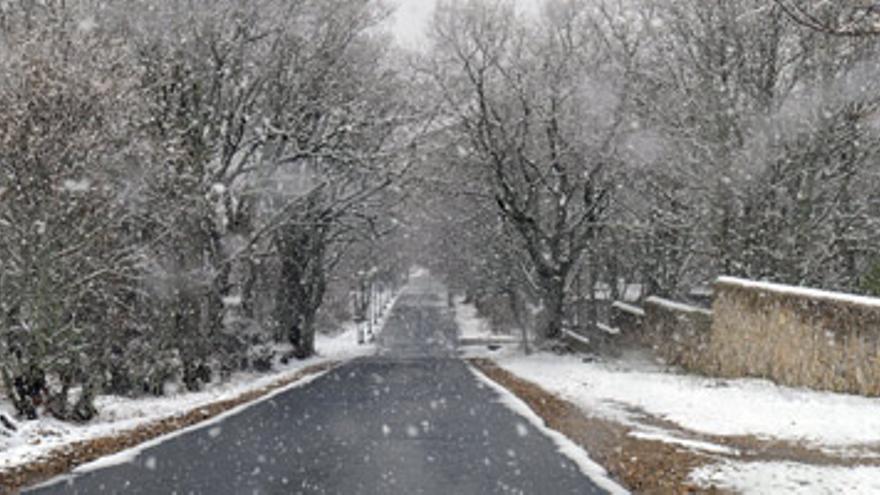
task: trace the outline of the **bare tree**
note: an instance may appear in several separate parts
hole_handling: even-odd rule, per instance
[[[0,369],[6,390],[21,415],[34,418],[37,404],[43,402],[56,417],[88,420],[95,412],[91,401],[103,385],[103,350],[123,340],[115,331],[126,308],[140,257],[137,248],[131,245],[126,230],[134,215],[125,203],[125,166],[138,151],[131,141],[141,107],[134,96],[135,77],[124,50],[111,42],[105,31],[76,26],[68,11],[50,1],[42,9],[4,10],[7,22],[14,15],[23,16],[25,21],[1,32],[5,46],[3,65],[4,76],[0,84],[0,127],[0,315]],[[74,404],[71,391],[75,386],[82,389]]]
[[[335,1],[223,0],[206,9],[198,2],[152,4],[130,0],[109,5],[96,0],[5,3],[0,7],[2,134],[0,145],[0,369],[7,390],[22,415],[33,417],[45,403],[58,418],[88,419],[96,392],[161,394],[167,381],[179,379],[190,389],[241,367],[271,367],[273,332],[289,341],[300,358],[314,353],[314,321],[329,277],[353,244],[373,242],[393,201],[390,187],[406,170],[419,118],[412,108],[400,70],[389,61],[390,40],[378,29],[387,12],[379,3]]]
[[[880,4],[872,0],[848,1],[836,3],[807,0],[772,0],[790,19],[801,25],[828,35],[847,37],[857,37],[876,36],[880,35]]]
[[[560,336],[564,326],[566,294],[579,261],[600,230],[614,185],[611,179],[618,167],[616,148],[621,131],[622,115],[626,99],[625,85],[614,87],[624,69],[608,57],[607,46],[589,4],[573,2],[547,2],[539,22],[521,20],[510,2],[449,2],[439,5],[433,26],[434,50],[431,71],[450,111],[451,132],[460,133],[464,150],[461,159],[467,166],[481,169],[481,179],[490,184],[497,210],[518,238],[528,256],[527,275],[545,308],[541,336],[552,339]]]
[[[876,152],[876,133],[870,123],[876,111],[876,91],[871,90],[871,62],[877,55],[868,38],[830,37],[796,27],[780,7],[748,1],[719,3],[687,2],[650,3],[648,61],[640,66],[640,117],[658,150],[649,178],[639,183],[647,202],[633,204],[654,221],[645,226],[652,232],[670,231],[660,250],[681,254],[670,259],[666,272],[688,274],[663,291],[676,292],[721,273],[854,290],[873,246],[869,193],[862,185],[875,183],[876,174],[870,165]],[[681,240],[688,239],[689,247],[682,249]]]

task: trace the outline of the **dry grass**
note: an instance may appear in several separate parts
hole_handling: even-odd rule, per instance
[[[729,377],[749,376],[767,378],[781,384],[870,396],[880,396],[880,310],[850,302],[811,299],[801,296],[784,294],[718,283],[716,289],[712,337],[709,352],[712,361],[705,371]]]
[[[704,370],[706,362],[706,354],[709,344],[712,327],[712,315],[707,311],[696,308],[690,312],[675,307],[657,303],[648,298],[643,304],[646,315],[644,320],[643,343],[652,348],[668,364],[682,367],[689,370],[700,371]]]
[[[51,452],[39,460],[0,473],[0,494],[12,494],[24,487],[33,485],[70,471],[77,467],[102,457],[114,454],[158,437],[207,420],[238,406],[255,400],[310,375],[335,367],[339,363],[330,362],[304,368],[291,377],[279,380],[266,387],[246,393],[232,399],[220,401],[191,410],[181,415],[156,421],[112,436],[77,442]]]

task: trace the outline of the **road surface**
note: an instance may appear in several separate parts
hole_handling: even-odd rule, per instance
[[[51,494],[58,493],[83,494],[120,493],[145,494],[464,494],[515,493],[534,494],[603,493],[567,458],[559,454],[552,441],[498,401],[497,393],[480,383],[462,361],[456,359],[456,328],[439,284],[424,276],[415,278],[393,308],[380,339],[379,355],[352,361],[307,384],[260,403],[222,421],[171,438],[144,451],[129,462],[61,479],[27,493]]]

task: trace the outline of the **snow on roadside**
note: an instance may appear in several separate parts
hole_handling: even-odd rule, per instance
[[[609,477],[607,471],[589,457],[588,452],[560,433],[547,427],[543,419],[536,414],[531,408],[520,399],[502,386],[496,383],[474,368],[469,368],[478,381],[496,392],[499,397],[499,402],[531,423],[533,427],[552,440],[561,454],[567,457],[578,466],[581,472],[601,488],[613,495],[625,495],[630,493]]]
[[[344,360],[376,354],[377,348],[375,340],[362,344],[358,344],[358,336],[360,329],[356,322],[346,322],[339,333],[331,336],[320,334],[316,335],[316,351],[321,356],[327,356],[335,360]],[[374,337],[380,334],[390,314],[391,310],[403,291],[388,295],[387,302],[377,322],[374,326]]]
[[[511,353],[520,352],[519,349],[522,343],[522,336],[518,330],[510,335],[493,333],[490,325],[485,319],[481,317],[473,304],[464,304],[461,298],[457,298],[454,307],[454,319],[459,331],[459,355],[464,358],[493,358]]]
[[[204,429],[210,426],[215,425],[207,431],[211,437],[216,437],[222,433],[222,427],[218,425],[230,417],[236,415],[257,404],[266,402],[293,389],[302,387],[326,374],[327,370],[306,376],[294,382],[274,390],[252,401],[241,404],[206,420],[161,436],[109,456],[104,457],[75,468],[72,473],[81,474],[132,461],[136,458],[145,450],[173,438],[195,430]],[[56,480],[64,479],[63,475]]]
[[[708,454],[719,461],[691,472],[691,480],[700,486],[715,487],[746,494],[793,494],[880,493],[880,466],[820,466],[795,462],[745,462],[734,459],[741,453],[738,449],[692,438],[674,431],[640,422],[640,411],[677,424],[683,429],[714,436],[748,436],[806,444],[844,461],[857,457],[872,458],[880,444],[880,399],[777,386],[769,381],[749,379],[729,380],[670,373],[644,353],[627,353],[621,360],[584,362],[581,357],[542,353],[527,357],[511,348],[489,356],[511,373],[538,384],[592,414],[630,426],[632,437],[671,444]],[[464,313],[468,325],[479,327],[479,317],[473,311]]]
[[[695,451],[735,456],[741,453],[736,449],[708,442],[683,438],[661,428],[654,428],[643,425],[638,430],[630,432],[629,435],[635,438],[677,445]]]
[[[833,466],[817,466],[788,462],[733,462],[729,461],[700,468],[691,474],[691,480],[702,486],[711,486],[739,493],[765,495],[805,494],[880,493],[880,467],[870,466],[845,467]]]
[[[358,344],[358,333],[359,329],[356,323],[348,322],[343,326],[343,330],[338,334],[330,336],[320,334],[316,335],[316,350],[319,355],[323,357],[329,357],[336,360],[348,359],[370,355],[376,353],[376,346],[374,342],[362,344]]]
[[[36,460],[59,448],[72,443],[117,434],[148,423],[175,416],[212,403],[232,399],[251,391],[260,389],[278,381],[292,377],[304,368],[334,360],[344,360],[375,353],[375,344],[357,344],[357,327],[353,324],[346,324],[340,333],[331,336],[316,334],[317,357],[303,361],[294,360],[286,364],[278,364],[273,373],[260,373],[246,372],[233,374],[227,381],[208,384],[201,392],[183,392],[170,394],[163,397],[151,397],[129,398],[113,396],[100,396],[95,400],[100,415],[89,423],[84,425],[61,422],[48,416],[35,421],[23,421],[17,424],[19,430],[9,437],[0,436],[0,471]],[[13,414],[12,406],[6,399],[0,399],[0,413]],[[378,325],[378,329],[385,323],[383,318]]]
[[[533,381],[592,412],[607,418],[633,424],[635,419],[631,410],[635,408],[677,424],[686,429],[711,435],[728,436],[746,435],[804,443],[830,452],[839,453],[842,449],[880,442],[880,399],[781,387],[767,381],[750,379],[724,380],[696,376],[664,373],[658,370],[641,370],[629,368],[623,363],[584,362],[578,357],[542,353],[529,357],[510,355],[497,360],[500,366],[521,377]]]
[[[485,320],[479,317],[476,308],[471,304],[464,304],[460,299],[456,299],[454,307],[455,313],[455,321],[459,329],[459,338],[468,339],[488,339],[495,336],[492,332],[489,323]]]
[[[276,372],[267,374],[241,373],[234,374],[227,382],[209,384],[203,391],[171,394],[163,397],[152,397],[130,398],[111,396],[99,396],[95,401],[100,415],[89,423],[82,425],[62,422],[49,417],[44,417],[34,421],[23,421],[18,424],[19,430],[13,437],[0,441],[0,459],[0,470],[35,460],[62,446],[75,442],[112,435],[164,418],[175,416],[211,403],[235,398],[249,391],[265,387],[281,379],[291,377],[304,368],[330,360],[327,356],[303,361],[294,361],[278,367]],[[6,400],[0,402],[0,410],[12,411]]]
[[[716,487],[739,493],[755,494],[836,493],[880,493],[880,466],[830,466],[791,462],[748,462],[735,460],[740,452],[725,446],[681,437],[673,431],[640,423],[640,412],[672,422],[684,429],[712,436],[748,436],[803,444],[844,460],[858,456],[876,456],[876,448],[880,439],[880,399],[781,387],[767,381],[750,379],[726,380],[668,373],[646,362],[635,364],[626,361],[586,362],[577,357],[543,353],[528,357],[510,354],[495,358],[498,365],[516,375],[534,382],[591,413],[629,426],[633,437],[675,444],[697,451],[731,457],[703,467],[691,473],[691,481],[705,487]]]

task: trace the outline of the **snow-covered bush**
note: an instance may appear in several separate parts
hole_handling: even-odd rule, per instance
[[[375,201],[400,171],[402,113],[407,103],[397,71],[387,61],[388,39],[374,34],[383,9],[344,1],[219,0],[209,9],[184,2],[128,2],[52,1],[0,3],[0,379],[21,416],[33,417],[43,410],[65,419],[86,420],[95,413],[92,403],[97,392],[162,394],[168,381],[180,380],[191,390],[242,368],[268,369],[273,359],[272,338],[291,340],[301,357],[313,355],[314,315],[323,302],[325,279],[353,243],[374,241],[376,220],[383,206]]]
[[[0,81],[0,158],[0,294],[0,350],[4,355],[0,362],[5,388],[20,414],[33,417],[37,405],[44,404],[56,417],[87,420],[95,413],[91,401],[102,385],[99,362],[93,358],[105,340],[104,331],[116,324],[136,262],[124,226],[130,215],[122,199],[121,167],[129,155],[130,115],[136,115],[136,101],[131,98],[132,78],[125,61],[127,54],[103,32],[65,29],[69,20],[65,11],[47,10],[24,25],[13,24],[0,33],[6,48],[0,63],[5,76]]]

